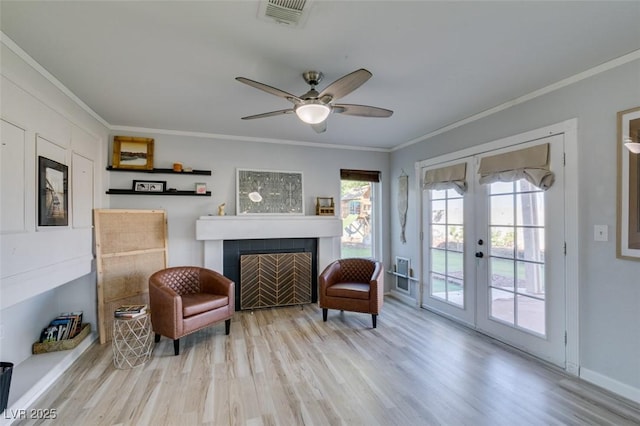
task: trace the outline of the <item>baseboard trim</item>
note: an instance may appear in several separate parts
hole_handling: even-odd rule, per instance
[[[97,332],[93,332],[73,350],[34,355],[15,367],[13,374],[12,382],[16,379],[16,371],[28,371],[23,376],[32,376],[39,371],[46,371],[40,378],[26,379],[25,383],[11,383],[10,390],[10,398],[9,405],[0,418],[0,426],[10,425],[17,420],[25,420],[28,416],[28,410],[64,373],[93,343],[98,337]],[[18,391],[17,398],[12,396]],[[59,359],[51,360],[59,357]]]
[[[640,389],[626,384],[594,371],[581,367],[580,370],[580,378],[597,386],[619,395],[636,403],[640,404]]]

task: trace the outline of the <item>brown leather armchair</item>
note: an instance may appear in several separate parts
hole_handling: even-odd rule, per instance
[[[152,326],[155,333],[155,342],[159,341],[161,335],[173,339],[175,356],[179,354],[179,338],[221,321],[225,319],[225,334],[229,335],[231,321],[235,308],[235,283],[217,272],[208,269],[197,267],[172,267],[155,272],[149,277],[149,296]]]
[[[383,305],[384,284],[383,279],[383,266],[381,262],[372,259],[358,258],[348,258],[335,261],[326,267],[319,277],[319,305],[323,313],[323,321],[327,322],[328,309],[335,309],[366,313],[372,314],[373,329],[377,327],[377,316],[380,312]]]

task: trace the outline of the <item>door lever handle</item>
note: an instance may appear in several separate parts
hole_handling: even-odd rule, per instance
[[[476,252],[475,255],[475,257],[479,258],[483,258],[484,256],[483,252]]]

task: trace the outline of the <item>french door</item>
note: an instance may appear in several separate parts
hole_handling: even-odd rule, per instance
[[[438,167],[466,163],[466,191],[461,193],[451,189],[425,189],[423,195],[423,306],[454,318],[500,340],[560,366],[565,367],[565,290],[563,134],[518,144],[433,166]],[[511,181],[480,184],[477,172],[479,163],[483,158],[533,147],[542,144],[549,144],[549,165],[555,176],[555,183],[545,191],[524,180],[515,178]]]

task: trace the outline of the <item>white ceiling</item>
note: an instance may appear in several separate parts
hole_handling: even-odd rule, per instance
[[[40,2],[0,1],[1,31],[111,125],[226,135],[236,138],[281,140],[387,149],[418,140],[444,127],[640,49],[640,1],[441,2],[419,1],[312,1],[309,18],[300,29],[258,19],[258,1],[123,1]],[[374,77],[339,102],[371,105],[395,110],[391,118],[365,118],[331,114],[326,133],[318,134],[291,114],[248,121],[240,117],[291,107],[290,102],[235,81],[235,76],[244,76],[300,96],[309,89],[300,74],[307,70],[317,70],[326,74],[318,89],[359,67],[372,71]]]

